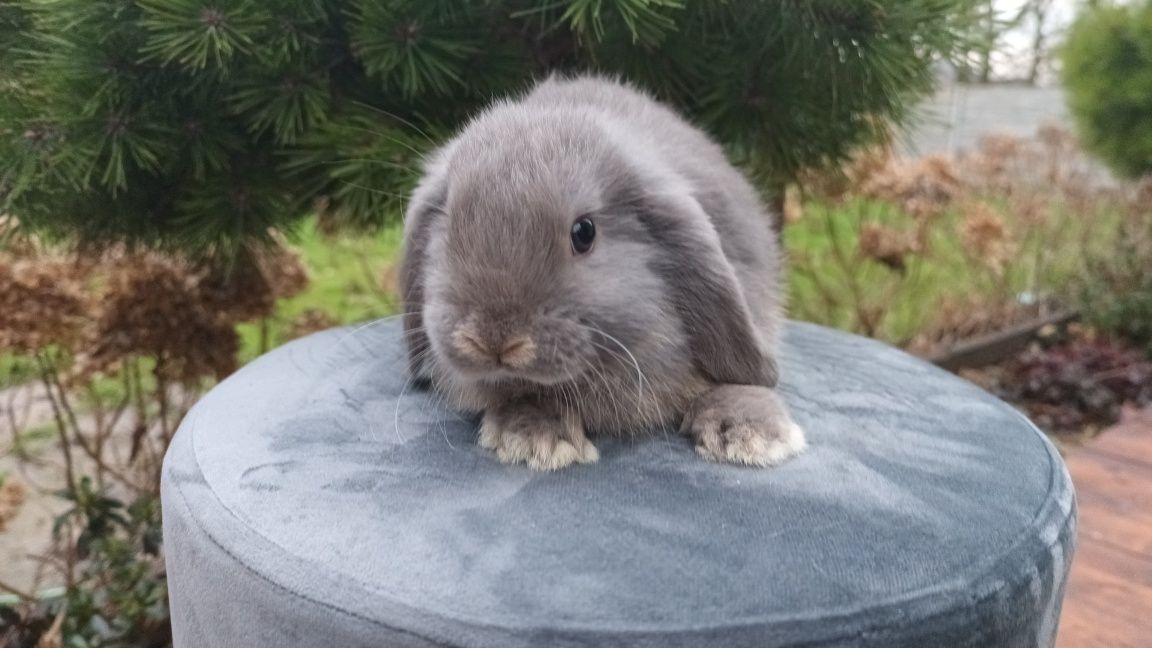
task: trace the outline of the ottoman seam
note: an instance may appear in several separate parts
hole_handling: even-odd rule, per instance
[[[1013,413],[1026,424],[1043,448],[1048,462],[1048,483],[1043,501],[1033,514],[1028,525],[1009,545],[1007,550],[1001,554],[1001,558],[1016,552],[1033,532],[1043,527],[1040,522],[1045,509],[1054,508],[1063,518],[1061,529],[1050,543],[1044,543],[1044,548],[1048,550],[1060,543],[1060,539],[1065,531],[1072,523],[1072,512],[1065,513],[1062,506],[1053,500],[1053,495],[1059,470],[1053,455],[1054,451],[1044,435],[1031,421],[1017,410],[1012,408]],[[890,601],[876,606],[859,608],[849,613],[837,615],[841,618],[874,610],[894,608],[901,604],[923,598],[926,590],[922,588],[909,597]],[[976,584],[986,579],[988,575],[999,561],[990,558],[988,567],[969,579],[968,584]],[[971,599],[974,604],[981,603],[993,597],[1010,584],[1006,582],[978,597]],[[853,636],[862,637],[870,630],[861,630],[843,634],[836,638],[841,639]],[[910,623],[932,616],[931,612],[905,620],[905,627]],[[872,630],[879,633],[883,630]]]
[[[846,633],[830,639],[832,640],[842,639],[852,636],[860,638],[879,638],[924,619],[932,616],[932,614],[925,614],[907,619],[900,626],[878,626],[852,633]],[[1033,561],[1029,564],[1039,565],[1043,562],[1052,563],[1055,569],[1055,564],[1051,550],[1058,545],[1064,544],[1060,541],[1073,525],[1073,518],[1070,514],[1064,520],[1059,532],[1051,543],[1046,543],[1042,546],[1045,550],[1043,560]],[[1019,578],[1007,579],[997,587],[977,596],[970,596],[969,600],[974,607],[994,598],[1006,589],[1018,587],[1024,580]],[[1074,550],[1075,544],[1074,534],[1069,544],[1070,550]],[[976,584],[989,573],[986,572],[972,582]]]

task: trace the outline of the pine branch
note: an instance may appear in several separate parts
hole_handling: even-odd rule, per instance
[[[0,0],[0,210],[13,214],[25,225],[53,236],[225,250],[291,227],[322,203],[327,218],[361,228],[396,219],[419,172],[420,157],[495,96],[510,94],[546,72],[591,70],[625,77],[673,105],[711,133],[766,186],[783,182],[805,169],[837,163],[858,147],[881,139],[933,85],[932,63],[964,56],[983,0],[780,0],[755,2],[700,0]]]
[[[145,14],[139,24],[148,34],[147,42],[141,50],[143,54],[165,63],[176,63],[192,69],[201,70],[211,66],[219,70],[225,70],[235,57],[245,54],[251,55],[257,48],[256,42],[260,27],[269,20],[262,15],[257,4],[251,0],[235,0],[231,2],[194,0],[138,0]]]

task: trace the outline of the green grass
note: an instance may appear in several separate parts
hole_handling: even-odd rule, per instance
[[[58,439],[58,428],[54,421],[19,430],[12,439],[12,451],[24,456],[33,455]]]
[[[241,336],[241,360],[248,361],[263,351],[291,340],[292,321],[310,311],[321,311],[338,324],[360,322],[395,314],[398,309],[397,297],[388,290],[384,280],[387,272],[396,263],[402,241],[402,226],[397,224],[372,234],[324,236],[317,231],[314,222],[310,221],[293,236],[291,245],[300,255],[310,277],[309,287],[300,295],[281,301],[274,316],[266,323],[243,324],[239,329]],[[263,326],[267,326],[267,339],[261,343]]]
[[[8,352],[0,352],[0,389],[24,383],[35,378],[34,364],[30,358]]]
[[[858,310],[870,311],[880,323],[873,335],[900,345],[932,325],[945,301],[975,298],[1010,301],[1025,293],[1066,303],[1074,300],[1074,284],[1082,272],[1085,253],[1098,253],[1121,215],[1105,210],[1090,215],[1054,213],[1041,225],[1022,229],[1028,233],[1016,242],[1016,250],[1001,274],[993,271],[966,252],[961,232],[962,216],[954,211],[943,213],[931,226],[926,253],[910,256],[904,273],[858,254],[860,222],[874,222],[897,228],[912,228],[911,219],[886,203],[851,201],[841,206],[806,205],[804,218],[785,227],[785,245],[792,259],[789,277],[791,317],[860,332]],[[1002,214],[1011,229],[1011,214]]]

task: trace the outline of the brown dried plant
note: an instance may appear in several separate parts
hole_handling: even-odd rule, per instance
[[[859,227],[858,250],[861,257],[872,260],[902,273],[907,270],[907,261],[909,257],[922,251],[923,247],[922,237],[914,230],[900,229],[874,222],[864,222]]]
[[[37,243],[0,252],[0,344],[4,349],[33,357],[59,430],[67,483],[74,486],[77,475],[73,450],[79,450],[95,467],[98,486],[110,480],[129,490],[155,492],[161,459],[178,423],[199,392],[211,382],[225,377],[236,368],[239,343],[236,324],[272,316],[278,299],[299,293],[307,284],[307,276],[297,256],[282,248],[254,248],[224,262],[118,247],[97,252],[77,250],[60,251]],[[113,461],[108,453],[109,439],[123,429],[130,433],[125,454]],[[122,396],[110,400],[94,387],[98,380],[120,382]]]
[[[334,327],[339,323],[330,315],[324,311],[319,309],[308,309],[293,318],[290,324],[290,332],[293,337],[301,337]]]
[[[88,298],[76,274],[74,264],[67,259],[55,256],[32,259],[0,253],[0,348],[28,355],[46,347],[60,347],[71,349],[79,339],[89,306]]]
[[[930,218],[938,215],[950,206],[961,189],[961,183],[950,160],[936,155],[912,160],[889,159],[887,165],[877,166],[875,160],[869,160],[865,167],[867,173],[861,173],[856,185],[855,194],[860,197],[889,202],[899,207],[914,218]]]
[[[19,512],[24,502],[26,495],[25,487],[22,483],[12,478],[0,479],[0,532],[4,531],[6,526]]]
[[[152,254],[136,254],[123,258],[108,275],[100,300],[93,311],[93,322],[87,331],[87,343],[79,356],[74,376],[83,378],[120,369],[126,361],[143,357],[153,359],[155,376],[162,381],[191,385],[204,378],[223,378],[234,370],[239,343],[234,327],[213,308],[216,304],[205,299],[200,291],[198,277],[189,273],[184,262],[171,260]]]
[[[239,344],[236,324],[265,319],[274,313],[278,299],[299,293],[309,282],[300,259],[283,248],[252,248],[225,262],[119,247],[102,251],[58,250],[36,241],[0,239],[0,350],[30,357],[39,376],[39,388],[20,386],[16,391],[39,394],[51,408],[61,462],[37,454],[34,461],[59,463],[68,511],[53,524],[53,548],[44,556],[40,571],[68,585],[68,591],[108,592],[114,586],[134,587],[140,569],[147,570],[148,597],[163,603],[163,580],[158,543],[148,534],[159,533],[158,494],[161,463],[178,424],[202,391],[235,369]],[[15,514],[24,493],[17,481],[0,483],[0,529]],[[103,516],[107,536],[127,544],[100,544],[108,550],[97,560],[90,532],[95,516]],[[136,575],[113,583],[122,573],[106,565],[113,559]],[[20,420],[9,408],[7,422],[18,441]],[[0,588],[32,602],[35,597],[0,581]],[[139,555],[116,553],[127,547],[152,546]],[[61,637],[58,627],[44,635],[50,643]],[[110,510],[102,502],[131,503]],[[119,520],[115,533],[106,520]]]
[[[307,272],[298,256],[282,247],[261,246],[242,249],[237,256],[225,263],[209,263],[201,266],[195,274],[197,290],[203,303],[226,321],[234,323],[252,321],[268,317],[274,312],[277,301],[295,296],[308,286]]]
[[[1095,210],[1101,201],[1111,202],[1120,186],[1081,150],[1074,136],[1062,128],[1045,124],[1038,129],[1035,137],[1028,139],[1004,135],[994,135],[983,138],[975,150],[959,155],[955,166],[963,179],[967,193],[983,197],[994,196],[1016,207],[1030,204],[1033,210],[1060,206],[1087,214]],[[1038,212],[1029,213],[1035,223]]]
[[[962,209],[962,220],[960,224],[960,234],[964,248],[970,257],[998,275],[1002,275],[1016,253],[1017,247],[1009,238],[1009,234],[1003,216],[983,202],[973,201],[965,204]]]
[[[1081,151],[1074,137],[1060,128],[1045,126],[1032,138],[993,136],[985,138],[975,150],[950,158],[933,156],[915,159],[901,158],[889,146],[863,152],[841,170],[807,176],[801,180],[801,218],[816,218],[807,231],[830,242],[830,253],[814,257],[807,249],[792,249],[793,271],[815,287],[828,322],[848,326],[866,334],[886,336],[888,315],[900,307],[907,314],[910,299],[923,301],[935,291],[934,303],[923,303],[918,330],[904,330],[889,340],[910,344],[927,330],[931,339],[948,340],[968,326],[948,314],[944,304],[950,300],[1006,326],[1075,300],[1070,286],[1081,258],[1101,242],[1100,224],[1114,220],[1114,212],[1127,212],[1143,190],[1143,205],[1152,204],[1152,179],[1134,187],[1117,184]],[[958,279],[956,287],[940,284],[940,272],[919,271],[943,267]],[[889,275],[864,272],[870,263],[888,269]]]

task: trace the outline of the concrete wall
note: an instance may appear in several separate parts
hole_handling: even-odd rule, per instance
[[[1002,133],[1026,137],[1033,135],[1037,128],[1047,123],[1056,123],[1070,128],[1071,124],[1062,89],[1054,86],[1040,87],[1021,85],[969,85],[948,83],[919,109],[916,124],[902,140],[900,149],[908,155],[949,154],[973,148],[984,135]]]

